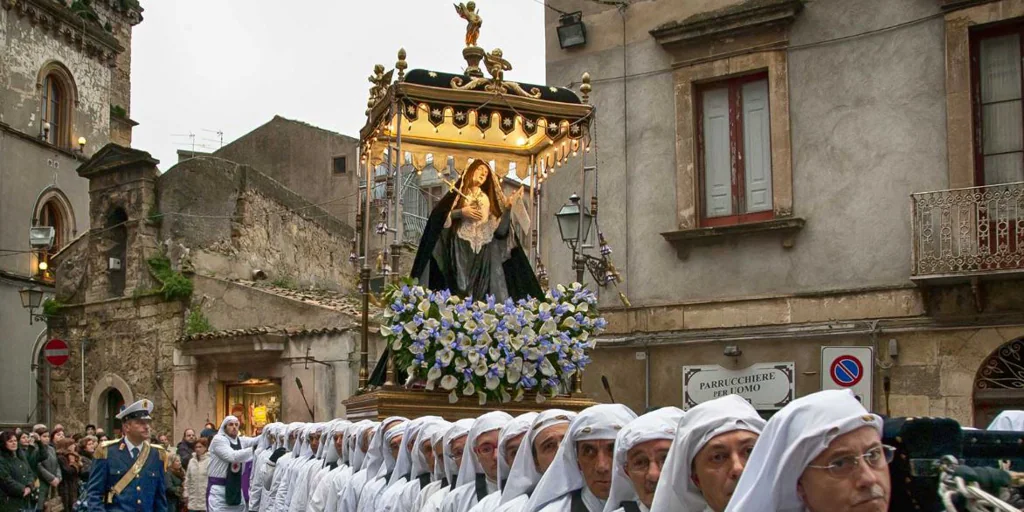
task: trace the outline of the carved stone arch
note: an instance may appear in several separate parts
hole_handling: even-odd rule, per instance
[[[113,373],[104,373],[94,384],[89,400],[89,423],[96,425],[100,425],[104,416],[104,410],[106,406],[105,400],[107,396],[107,392],[113,389],[118,391],[124,399],[125,404],[130,404],[135,401],[133,393],[127,382],[119,376]]]
[[[37,198],[33,213],[32,225],[36,227],[43,218],[43,209],[49,203],[53,204],[59,212],[63,226],[63,238],[58,233],[58,240],[62,240],[65,244],[71,241],[77,234],[77,229],[76,220],[73,207],[70,201],[66,195],[61,189],[54,185],[49,185],[40,192]]]
[[[977,371],[973,387],[974,427],[985,428],[999,411],[1009,409],[1024,409],[1024,337],[1008,341],[1000,346],[985,359]]]

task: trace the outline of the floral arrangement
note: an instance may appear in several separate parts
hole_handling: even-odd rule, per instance
[[[406,281],[402,286],[392,286],[384,295],[385,312],[381,330],[393,352],[396,368],[405,369],[410,377],[406,384],[423,383],[427,390],[442,389],[449,392],[449,401],[455,403],[462,396],[476,396],[482,406],[490,399],[502,402],[521,401],[526,392],[536,392],[537,402],[558,395],[574,374],[590,364],[589,351],[608,322],[597,313],[597,295],[577,282],[567,287],[560,285],[543,299],[496,302],[493,295],[482,301],[454,296],[448,290],[434,292]]]

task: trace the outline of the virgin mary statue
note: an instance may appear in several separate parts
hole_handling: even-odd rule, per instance
[[[503,194],[499,180],[488,164],[481,160],[473,161],[462,176],[431,212],[421,239],[411,272],[412,277],[431,290],[448,290],[454,295],[482,300],[492,295],[498,303],[510,298],[516,300],[532,297],[543,298],[543,293],[521,243],[529,229],[529,217],[522,201],[522,188],[507,199]]]

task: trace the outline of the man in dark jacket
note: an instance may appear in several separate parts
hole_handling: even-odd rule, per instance
[[[177,444],[177,453],[181,460],[183,468],[187,470],[188,463],[193,456],[197,439],[194,429],[185,429],[182,440]]]

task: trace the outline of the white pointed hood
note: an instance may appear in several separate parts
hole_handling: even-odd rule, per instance
[[[445,473],[445,477],[453,488],[457,483],[457,479],[461,468],[455,464],[451,443],[455,440],[462,436],[467,435],[475,423],[476,419],[460,419],[454,423],[450,429],[443,435],[443,453]],[[462,463],[465,464],[465,458]]]
[[[1024,411],[1016,410],[1007,410],[999,413],[987,428],[987,430],[1016,431],[1024,431]]]
[[[410,473],[413,479],[424,473],[429,471],[430,466],[423,455],[421,447],[424,442],[429,440],[432,446],[439,444],[442,439],[445,432],[450,428],[452,424],[442,419],[443,420],[430,422],[421,429],[415,452],[413,458],[412,468]],[[431,475],[431,481],[438,481],[444,477],[443,462],[435,453],[434,471]]]
[[[874,427],[881,436],[882,420],[876,415],[868,413],[850,390],[827,390],[811,394],[793,401],[775,414],[765,427],[749,458],[726,512],[787,512],[804,511],[804,506],[797,493],[797,482],[808,464],[829,446],[834,439],[863,427]]]
[[[536,486],[542,475],[537,469],[532,447],[539,433],[553,425],[568,424],[576,417],[578,413],[559,409],[549,409],[540,413],[533,421],[527,435],[522,443],[510,470],[508,479],[502,492],[501,501],[502,506],[517,497],[527,494]]]
[[[537,485],[536,489],[525,506],[524,512],[536,512],[551,502],[585,486],[585,481],[578,464],[576,445],[578,441],[595,440],[614,440],[621,429],[638,417],[627,407],[620,404],[600,404],[586,409],[579,414],[572,423],[551,465]]]
[[[662,469],[661,478],[650,510],[662,512],[689,511],[701,512],[708,506],[701,491],[694,483],[691,477],[694,459],[707,443],[718,436],[739,430],[743,430],[759,434],[764,427],[765,422],[751,405],[743,398],[737,395],[729,395],[702,403],[688,410],[679,423],[675,440]]]
[[[677,425],[684,414],[681,409],[674,407],[664,407],[641,416],[631,422],[619,432],[616,438],[612,469],[612,481],[608,499],[604,511],[612,512],[621,507],[621,503],[627,501],[637,502],[639,498],[633,483],[625,471],[625,467],[629,450],[638,445],[651,441],[663,440],[674,441],[677,431]],[[661,482],[668,482],[662,479],[657,486],[661,487]]]
[[[367,430],[376,431],[380,424],[377,422],[364,421],[359,423],[349,432],[349,464],[352,468],[354,473],[363,469],[364,464],[368,458],[368,453],[373,445],[373,434],[371,434],[371,438],[366,451],[362,449],[360,441],[362,436]]]
[[[505,448],[508,442],[520,435],[525,435],[529,430],[534,420],[539,414],[535,412],[530,412],[518,416],[504,426],[499,433],[498,452],[498,468],[497,473],[499,488],[504,487],[504,483],[508,480],[513,461],[507,460],[505,456]]]
[[[435,421],[444,421],[439,416],[424,416],[415,419],[407,423],[396,463],[388,483],[389,487],[405,478],[407,482],[416,476],[411,474],[412,470],[414,454],[418,452],[419,440],[418,438],[423,427]],[[410,450],[409,444],[414,440],[414,444]]]
[[[364,461],[363,460],[364,468],[369,474],[368,480],[374,479],[383,465],[384,467],[386,448],[387,444],[386,439],[386,429],[392,426],[396,423],[402,423],[408,421],[406,417],[394,416],[386,419],[376,428]]]
[[[475,482],[477,473],[484,473],[484,469],[480,463],[474,448],[477,437],[488,432],[501,429],[504,425],[512,420],[512,416],[502,411],[492,411],[478,417],[470,430],[463,454],[462,465],[459,471],[458,484],[460,486]]]

